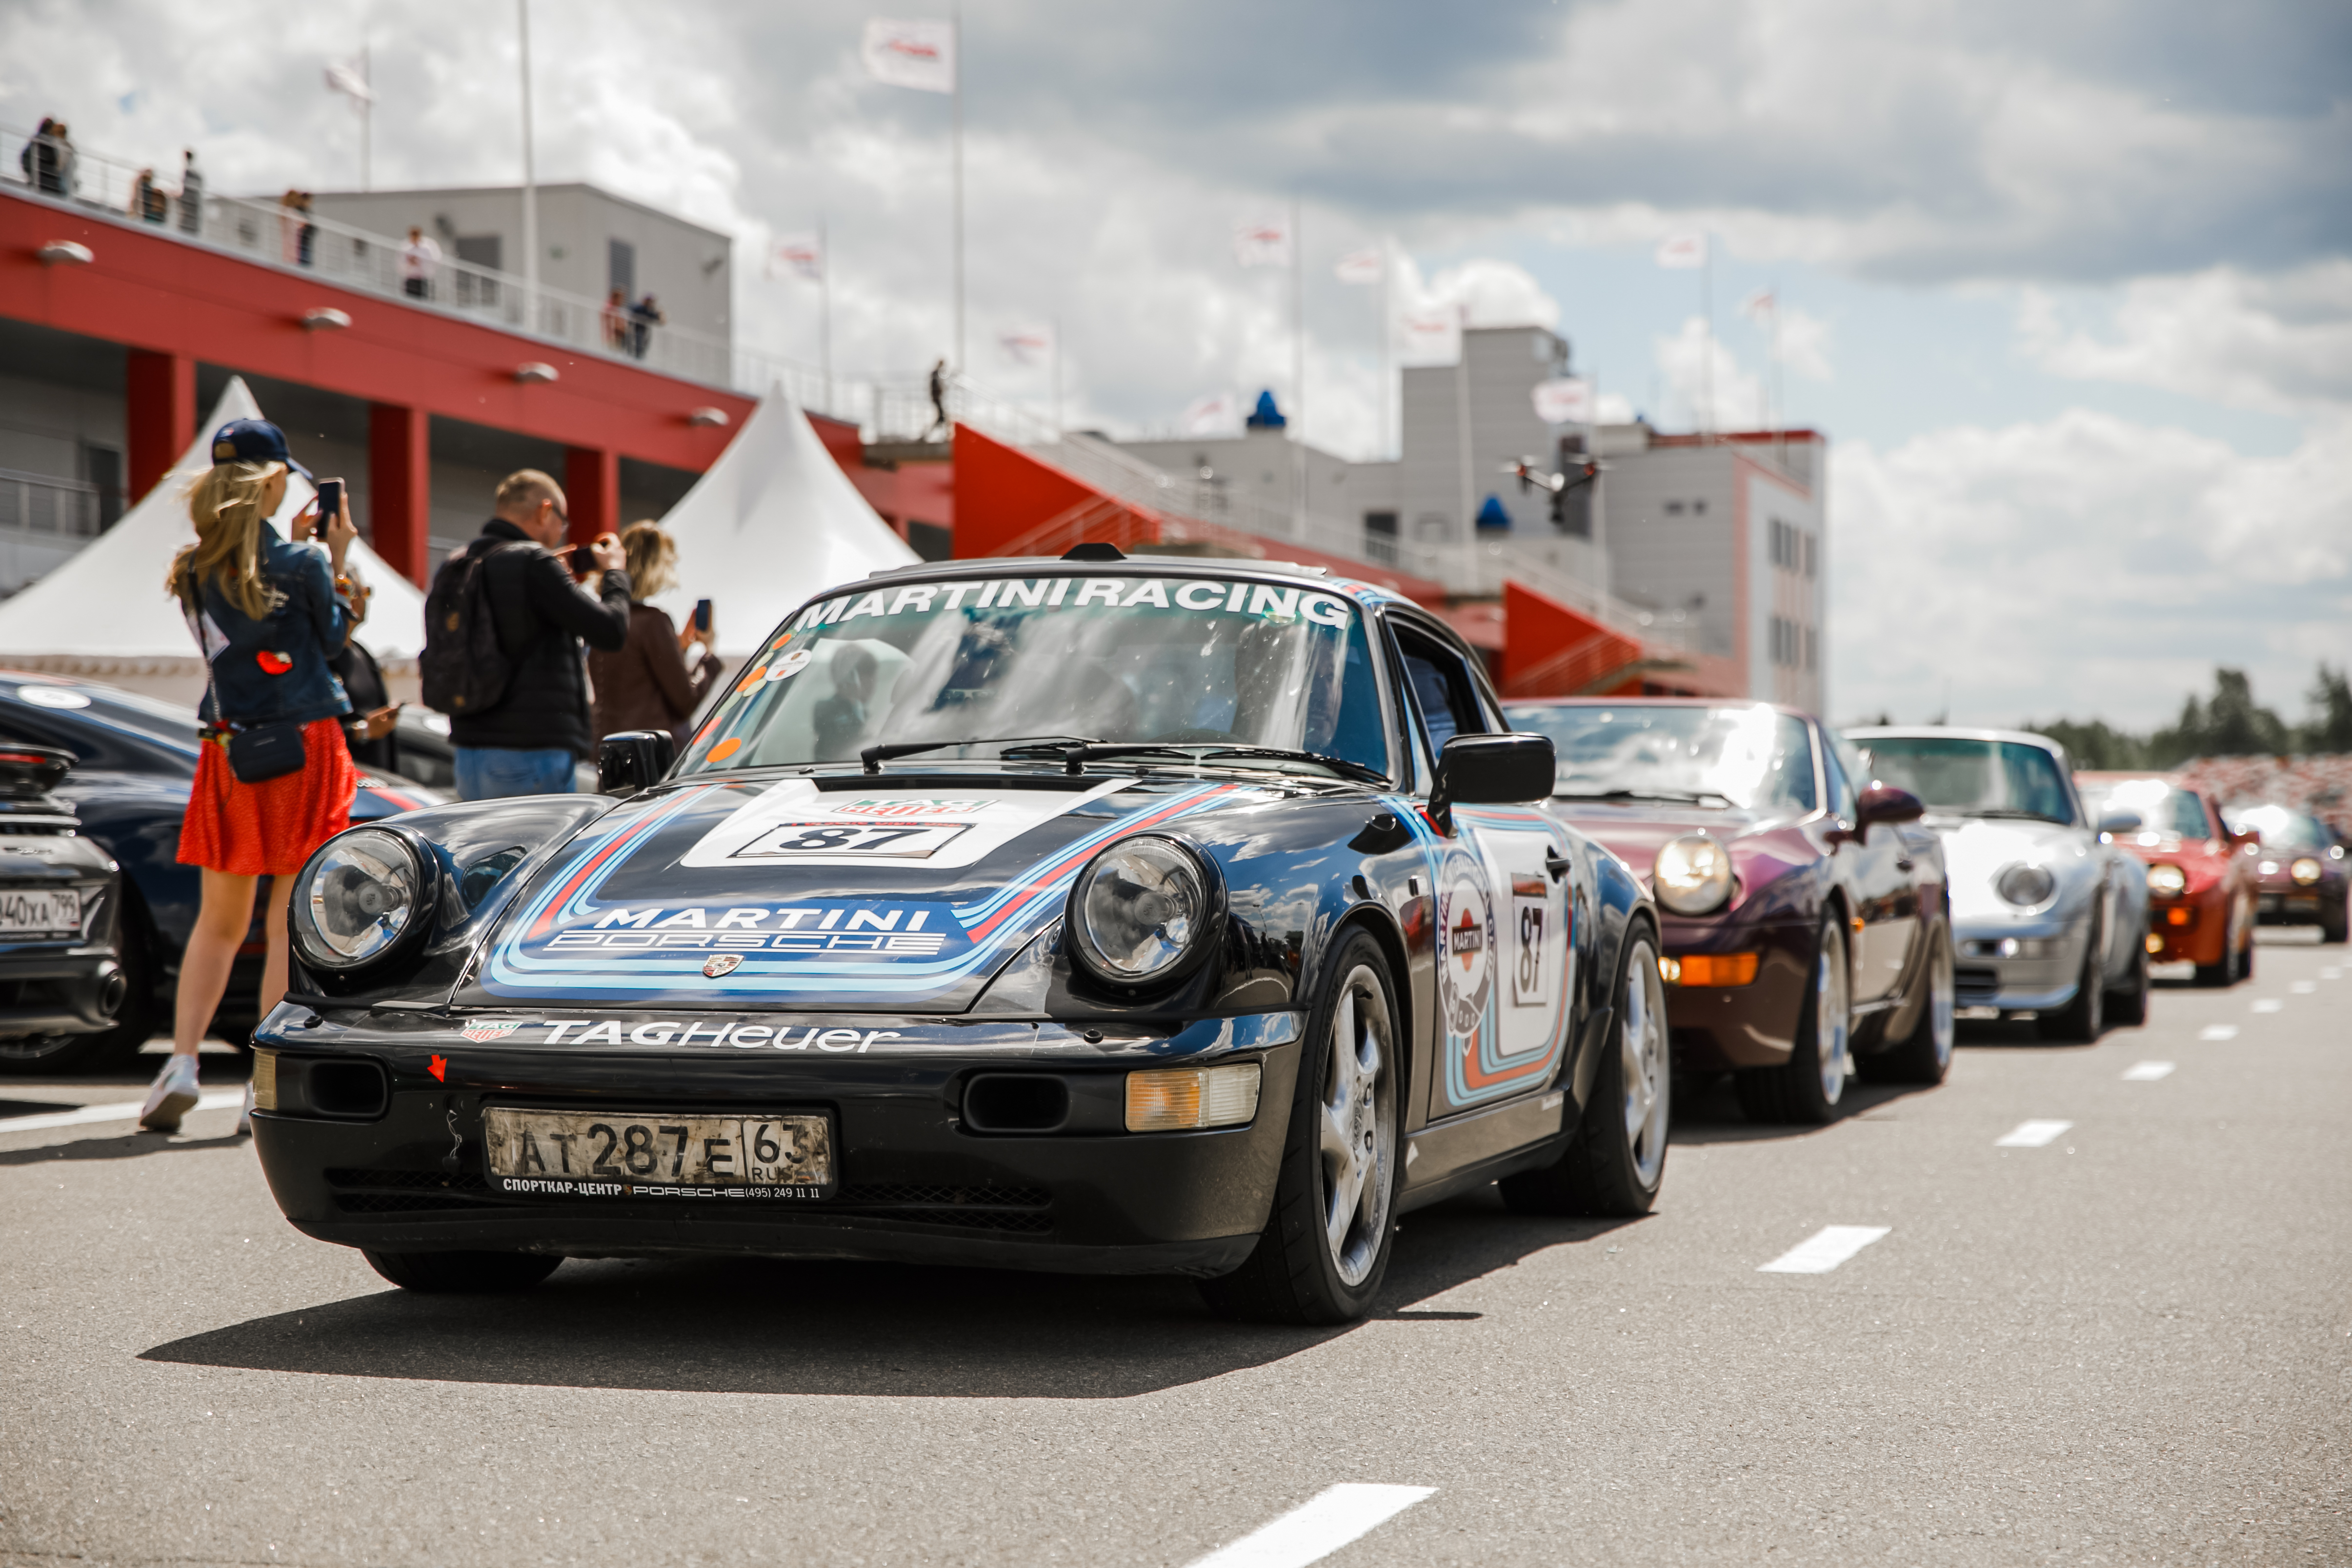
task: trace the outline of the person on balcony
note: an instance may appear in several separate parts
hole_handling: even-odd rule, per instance
[[[444,254],[436,241],[425,235],[419,226],[412,226],[408,232],[408,240],[402,252],[403,293],[411,299],[425,300],[431,297],[433,281]]]
[[[201,235],[203,227],[204,177],[193,148],[184,150],[183,177],[178,199],[180,209],[180,227],[183,233],[194,236]]]

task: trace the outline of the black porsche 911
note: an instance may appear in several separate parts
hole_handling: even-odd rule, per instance
[[[116,951],[122,908],[121,874],[113,856],[82,833],[72,805],[56,793],[73,764],[72,755],[52,748],[0,742],[0,1068],[69,1058],[77,1045],[112,1029],[125,1004],[127,984]]]
[[[1192,1275],[1225,1313],[1291,1321],[1347,1321],[1370,1307],[1402,1211],[1499,1178],[1513,1205],[1543,1212],[1642,1213],[1663,1181],[1670,1079],[1654,910],[1626,868],[1553,813],[1551,742],[1509,732],[1474,655],[1439,621],[1382,590],[1268,563],[1143,561],[1090,545],[1066,558],[911,566],[819,595],[775,633],[679,757],[652,731],[607,740],[606,794],[447,805],[350,830],[320,848],[294,888],[294,985],[257,1034],[256,1142],[276,1199],[301,1232],[361,1249],[386,1279],[417,1289],[521,1289],[572,1257],[740,1254]]]

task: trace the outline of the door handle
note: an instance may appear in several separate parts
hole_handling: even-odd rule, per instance
[[[1551,879],[1558,882],[1572,868],[1573,861],[1558,855],[1555,847],[1548,845],[1544,866]]]

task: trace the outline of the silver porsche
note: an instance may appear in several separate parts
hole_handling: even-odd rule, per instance
[[[2072,767],[2063,747],[2050,738],[2021,731],[1924,727],[1855,727],[1844,734],[1862,753],[1873,780],[1909,791],[1927,805],[1927,821],[1945,840],[1957,960],[1957,1001],[1961,1009],[2033,1014],[2045,1039],[2095,1041],[2109,1024],[2144,1023],[2148,988],[2147,887],[2143,866],[2109,838],[2138,828],[2138,818],[2126,815],[2093,824],[2072,782]]]

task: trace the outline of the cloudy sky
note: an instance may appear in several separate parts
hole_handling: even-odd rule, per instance
[[[2352,663],[2352,10],[2336,4],[2146,0],[1752,3],[1666,0],[1462,5],[967,2],[964,23],[971,363],[978,377],[1045,406],[1048,380],[995,350],[1003,331],[1056,322],[1069,415],[1126,433],[1168,428],[1202,395],[1287,385],[1292,346],[1282,277],[1234,265],[1233,226],[1300,200],[1308,262],[1307,428],[1317,443],[1361,456],[1381,447],[1377,291],[1338,284],[1329,264],[1366,244],[1394,247],[1402,308],[1462,300],[1478,322],[1555,324],[1612,402],[1685,429],[1709,384],[1720,424],[1756,424],[1773,382],[1768,337],[1737,307],[1759,288],[1777,292],[1786,412],[1832,438],[1832,717],[2163,720],[2218,660],[2252,669],[2258,695],[2295,718],[2315,659]],[[589,180],[737,234],[740,335],[787,357],[815,358],[815,290],[761,275],[767,240],[825,223],[835,252],[835,361],[846,372],[910,377],[950,345],[947,100],[869,82],[856,58],[867,5],[538,0],[533,16],[540,177]],[[377,184],[512,183],[521,162],[511,3],[0,0],[0,124],[65,115],[83,146],[163,164],[193,142],[222,189],[345,188],[357,181],[357,121],[320,82],[324,61],[373,47]],[[1661,237],[1697,227],[1714,237],[1711,340],[1697,274],[1654,265]],[[882,15],[938,16],[943,0],[885,0]]]

